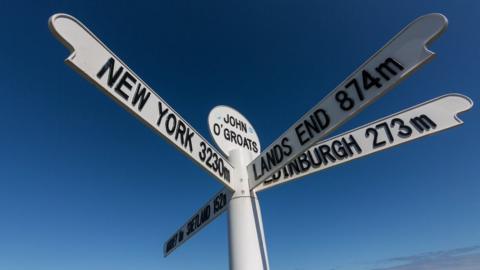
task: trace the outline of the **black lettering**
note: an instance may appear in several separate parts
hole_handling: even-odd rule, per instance
[[[232,130],[231,129],[230,134],[231,142],[235,142],[233,143],[237,144],[237,139],[236,141],[237,137],[236,139],[236,133]]]
[[[341,160],[346,157],[348,157],[348,153],[339,140],[334,140],[336,141],[333,141],[331,148],[333,151],[334,156],[338,159]]]
[[[218,136],[220,133],[220,125],[216,123],[215,123],[213,127],[213,130],[214,134]]]
[[[376,68],[375,69],[386,81],[390,80],[390,78],[386,73],[387,71],[393,76],[397,75],[397,71],[393,68],[393,66],[400,70],[400,71],[404,69],[404,68],[402,65],[392,58],[387,58],[385,61]]]
[[[177,234],[178,236],[178,241],[179,243],[183,241],[184,237],[184,233],[182,229],[180,229]]]
[[[213,152],[211,148],[209,146],[207,149],[207,153],[208,157],[206,161],[207,166],[211,168],[214,166],[212,165],[214,164],[210,163],[211,158],[212,160],[212,154]]]
[[[157,125],[158,127],[161,123],[163,117],[168,113],[169,109],[167,108],[166,107],[164,111],[162,108],[162,103],[160,102],[158,102],[159,116],[158,120],[157,121]]]
[[[184,136],[186,129],[186,127],[184,123],[180,120],[179,119],[178,124],[176,130],[175,136],[175,140],[177,141],[180,134],[180,139],[182,144],[184,144]]]
[[[223,134],[224,132],[224,137],[225,139],[230,141],[230,132],[228,128],[225,128]]]
[[[227,197],[225,193],[221,193],[215,198],[214,203],[214,215],[215,215],[226,206],[227,202]]]
[[[301,145],[303,145],[307,142],[317,134],[321,132],[321,130],[325,128],[329,125],[330,119],[325,110],[321,109],[317,109],[310,117],[310,122],[308,119],[304,120],[302,124],[299,124],[295,129],[297,137]],[[304,139],[303,135],[308,132],[309,137]]]
[[[263,173],[259,175],[257,172],[256,165],[254,162],[253,165],[254,177],[256,180],[260,178],[263,174]],[[261,159],[262,165],[263,163],[263,156]]]
[[[296,159],[292,161],[287,164],[287,166],[289,170],[290,175],[296,174],[300,173],[300,170],[299,165],[297,161],[297,159]]]
[[[288,171],[287,170],[287,166],[284,166],[282,169],[282,171],[284,175],[285,178],[289,177]]]
[[[272,150],[273,150],[276,161],[277,164],[281,162],[283,159],[283,150],[281,146],[279,145],[275,145]]]
[[[307,142],[308,142],[310,138],[306,138],[305,141],[302,137],[302,135],[306,133],[304,129],[300,131],[300,129],[305,125],[301,124],[300,124],[296,127],[295,128],[296,134],[299,141],[301,145],[303,145]]]
[[[363,88],[366,90],[368,90],[372,87],[374,86],[378,88],[382,87],[382,84],[379,83],[380,79],[381,78],[373,77],[367,70],[363,70],[362,73]],[[362,100],[364,99],[359,99]]]
[[[237,134],[236,137],[237,141],[237,145],[242,146],[243,142],[243,139],[241,135],[239,134]]]
[[[267,165],[263,157],[261,158],[261,162],[262,176],[266,170],[268,172],[269,170]]]
[[[398,136],[402,138],[406,138],[410,137],[412,133],[412,129],[409,126],[405,125],[403,120],[398,118],[395,118],[391,120],[391,122],[390,126],[393,127],[398,124]]]
[[[176,125],[177,119],[176,121],[176,116],[172,113],[173,114],[169,114],[167,117],[165,125],[166,130],[169,135],[173,135],[175,131],[176,127],[177,123]],[[169,123],[172,123],[172,125],[169,125]]]
[[[431,128],[434,129],[437,127],[436,123],[430,119],[427,115],[423,114],[421,116],[415,117],[410,120],[410,123],[415,127],[418,132],[423,133],[423,131],[427,131],[431,129]]]
[[[202,224],[207,221],[208,221],[209,217],[210,219],[210,214],[211,210],[210,205],[207,205],[202,211],[200,220],[201,224]]]
[[[237,119],[235,119],[236,124],[235,127],[240,130],[244,132],[246,132],[246,124],[241,121]]]
[[[138,107],[139,109],[139,111],[141,111],[149,98],[151,94],[151,93],[147,91],[145,87],[141,87],[143,86],[139,83],[137,86],[137,89],[135,93],[132,101],[132,105],[135,106],[139,100],[140,102]]]
[[[101,79],[107,70],[109,71],[108,75],[107,84],[110,87],[112,87],[123,71],[123,67],[121,66],[114,74],[114,68],[115,62],[114,58],[110,57],[105,64],[100,70],[97,74],[97,79]]]
[[[376,129],[372,128],[367,128],[366,131],[365,136],[367,139],[370,135],[371,133],[373,136],[373,143],[372,145],[374,149],[380,147],[384,146],[386,143],[386,141],[378,141],[378,133]]]
[[[382,122],[382,123],[376,125],[375,127],[378,131],[381,127],[382,128],[384,129],[388,139],[391,144],[394,140],[394,138],[387,123],[386,122]]]
[[[314,158],[311,152],[311,150],[309,150],[306,152],[308,156],[312,167],[315,168],[319,167],[321,165],[322,161],[321,156],[319,154],[317,149],[315,148],[314,152],[315,150],[316,161]]]
[[[126,86],[126,89],[130,91],[132,87],[132,84],[135,84],[137,80],[127,71],[126,71],[116,86],[114,90],[127,101],[129,96],[122,90],[122,87]],[[131,82],[128,81],[130,80]]]
[[[289,140],[288,137],[286,137],[282,139],[281,144],[284,150],[283,153],[286,155],[284,156],[289,156],[292,152],[292,147],[288,144],[287,144]],[[286,148],[286,152],[285,150]]]
[[[328,115],[325,110],[321,109],[317,109],[314,113],[314,115],[321,129],[325,129],[330,123],[330,119]]]
[[[195,133],[188,128],[187,129],[186,131],[185,142],[183,146],[186,148],[188,147],[190,152],[190,154],[193,150],[192,139]]]
[[[177,241],[177,232],[172,238],[168,240],[166,247],[166,253],[167,253],[173,249],[174,248],[175,248]]]
[[[303,172],[309,169],[310,167],[311,166],[306,153],[302,153],[298,158],[299,163],[302,171]]]
[[[354,135],[349,135],[348,139],[349,137],[350,142],[346,142],[348,141],[344,138],[342,138],[342,142],[346,149],[348,150],[349,156],[351,156],[354,154],[352,150],[354,148],[356,153],[359,154],[363,151],[362,150],[360,146],[357,142],[353,136]]]
[[[327,145],[320,145],[318,148],[320,151],[322,155],[324,162],[325,165],[329,163],[328,162],[327,158],[330,159],[331,162],[335,162],[336,160],[334,156],[330,153],[330,147]]]
[[[246,124],[247,123],[241,122],[241,130],[246,133],[247,132],[247,128]]]
[[[252,143],[253,151],[256,153],[258,153],[258,149],[257,144],[254,140]]]
[[[345,88],[348,88],[353,85],[357,94],[358,97],[360,101],[363,101],[364,99],[364,95],[362,91],[362,89],[360,89],[359,85],[356,79],[354,77],[352,80],[348,82],[345,86]]]
[[[308,133],[310,138],[314,137],[315,134],[311,131],[313,130],[316,133],[320,133],[320,128],[317,124],[317,123],[314,118],[314,114],[310,115],[311,122],[307,121],[309,120],[304,120],[304,124]]]
[[[195,217],[198,217],[196,216],[190,220],[187,225],[187,233],[186,231],[187,236],[194,232],[195,228]]]
[[[335,94],[335,98],[338,103],[339,103],[341,109],[345,111],[349,111],[351,109],[355,106],[355,103],[353,99],[349,97],[347,92],[343,90],[341,90]]]
[[[245,137],[244,139],[243,137],[243,147],[247,148],[248,150],[252,151],[252,140],[249,140],[251,139]]]

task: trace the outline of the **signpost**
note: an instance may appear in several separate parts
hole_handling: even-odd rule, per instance
[[[445,30],[447,25],[447,20],[442,14],[428,14],[415,20],[400,32],[382,48],[363,64],[315,106],[311,109],[259,155],[248,167],[250,185],[253,189],[290,161],[303,153],[314,144],[337,128],[379,98],[422,65],[432,58],[434,54],[425,47]]]
[[[50,17],[49,24],[52,33],[72,52],[65,62],[148,126],[223,184],[224,188],[216,194],[164,243],[164,257],[170,254],[222,213],[228,211],[230,270],[267,270],[269,266],[259,202],[256,192],[362,157],[463,124],[456,114],[469,110],[474,104],[469,98],[458,94],[445,95],[318,143],[323,138],[383,95],[434,55],[425,46],[445,30],[448,21],[442,14],[429,14],[421,17],[411,23],[361,66],[266,149],[262,152],[257,134],[248,120],[236,110],[226,106],[215,107],[210,113],[208,119],[211,136],[226,158],[209,143],[171,107],[132,71],[91,32],[80,22],[68,14],[57,14]]]
[[[473,105],[472,100],[465,96],[458,94],[449,94],[431,100],[413,107],[370,123],[319,143],[312,147],[278,171],[268,180],[264,182],[256,188],[257,192],[274,187],[335,166],[388,149],[392,147],[458,126],[464,123],[456,116],[460,113],[469,110]]]

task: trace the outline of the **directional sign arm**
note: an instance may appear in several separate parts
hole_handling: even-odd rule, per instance
[[[269,179],[257,187],[256,192],[271,188],[332,167],[375,153],[379,152],[404,143],[418,139],[461,125],[462,121],[457,115],[470,109],[473,105],[472,99],[459,94],[449,94],[434,99],[381,119],[316,144],[304,153],[277,172]]]
[[[137,75],[87,28],[75,18],[66,14],[54,14],[49,21],[49,27],[51,31],[71,52],[70,56],[66,59],[66,63],[72,68],[94,84],[109,96],[174,146],[206,170],[229,189],[234,190],[230,181],[230,173],[233,169],[229,162],[221,156],[219,152],[206,141],[202,136],[159,96]]]
[[[418,18],[412,22],[362,65],[292,126],[248,165],[249,183],[252,189],[267,179],[274,173],[295,158],[303,153],[309,148],[390,90],[401,81],[433,57],[434,53],[428,50],[426,46],[446,29],[447,20],[442,14],[429,14]]]
[[[226,210],[233,193],[227,189],[223,189],[214,196],[201,208],[182,226],[165,242],[164,247],[164,257],[168,256],[172,252],[177,248],[184,243],[199,231],[216,218],[222,214]]]

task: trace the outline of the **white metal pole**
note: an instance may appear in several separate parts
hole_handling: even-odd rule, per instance
[[[255,194],[250,192],[248,182],[246,166],[252,158],[248,152],[240,150],[234,150],[229,153],[230,161],[235,168],[233,175],[235,191],[229,204],[228,214],[230,270],[268,270],[268,264],[262,224],[261,216]]]
[[[263,225],[263,221],[259,202],[257,195],[255,191],[251,191],[251,194],[254,199],[254,212],[257,222],[257,227],[259,234],[259,240],[261,245],[262,257],[263,262],[265,270],[269,270],[269,263],[267,249]]]

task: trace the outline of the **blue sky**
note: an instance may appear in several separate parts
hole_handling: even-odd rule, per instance
[[[63,63],[69,52],[48,32],[47,21],[50,15],[59,12],[71,13],[85,24],[197,130],[210,140],[207,124],[208,113],[216,104],[232,106],[244,114],[255,127],[263,146],[267,146],[309,109],[413,19],[426,13],[441,12],[450,20],[448,30],[429,47],[438,56],[336,132],[345,131],[446,93],[458,92],[480,101],[478,79],[480,52],[480,35],[477,28],[480,9],[479,1],[241,1],[79,1],[1,1],[0,6],[1,54],[0,147],[0,270],[77,270],[224,269],[228,268],[227,215],[220,217],[165,260],[162,255],[162,243],[220,188],[220,184]],[[480,109],[476,106],[460,117],[466,122],[463,126],[307,177],[260,194],[271,269],[286,270],[332,269],[345,270],[411,270],[420,268],[428,270],[471,270],[480,268],[480,185],[477,159]]]

